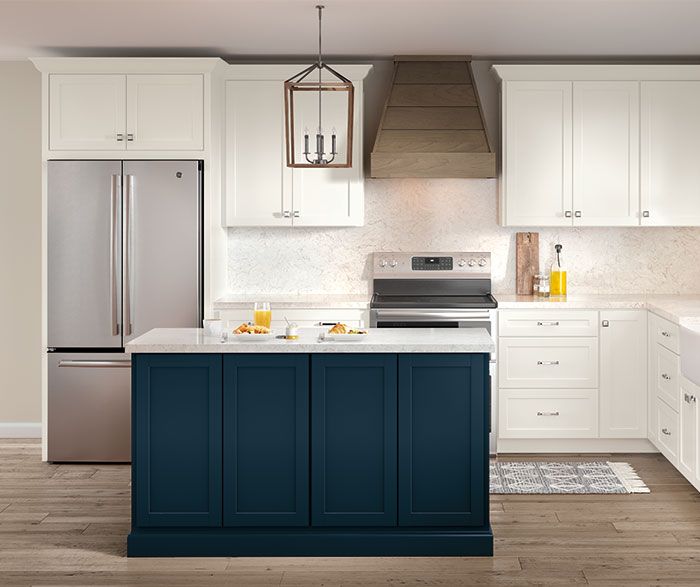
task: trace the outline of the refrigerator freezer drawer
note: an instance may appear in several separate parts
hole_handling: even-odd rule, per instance
[[[65,353],[56,352],[48,354],[48,460],[60,462],[129,462],[131,457],[130,450],[130,363],[128,355],[112,353]]]

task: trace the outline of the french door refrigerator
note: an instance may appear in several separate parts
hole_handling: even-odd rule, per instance
[[[48,419],[48,460],[60,462],[130,462],[130,361],[124,350],[125,343],[155,327],[196,327],[202,322],[202,164],[198,161],[67,161],[48,161]]]

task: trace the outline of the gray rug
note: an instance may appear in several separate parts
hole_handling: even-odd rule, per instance
[[[491,461],[490,468],[490,493],[497,494],[609,494],[648,493],[651,492],[628,463],[614,462],[555,462],[527,461],[515,462]]]

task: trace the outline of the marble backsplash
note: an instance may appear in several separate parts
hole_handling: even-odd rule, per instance
[[[515,293],[515,233],[526,229],[503,228],[497,225],[497,184],[495,180],[417,180],[368,180],[365,187],[365,226],[353,228],[228,228],[228,285],[232,293],[369,293],[371,286],[371,253],[378,251],[491,251],[493,263],[493,289],[495,293]],[[561,242],[568,271],[569,293],[656,293],[663,294],[700,293],[700,228],[532,228],[540,233],[541,267],[551,263],[554,244]]]

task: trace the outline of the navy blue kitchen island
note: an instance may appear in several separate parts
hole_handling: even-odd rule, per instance
[[[398,334],[371,331],[367,342],[330,343],[303,336],[300,341],[218,343],[195,329],[157,329],[128,345],[132,356],[132,530],[128,538],[128,556],[394,556],[493,555],[493,537],[489,522],[488,492],[489,352],[493,345],[485,330],[461,335],[425,332],[412,334],[404,329]],[[434,335],[434,344],[424,341]]]

